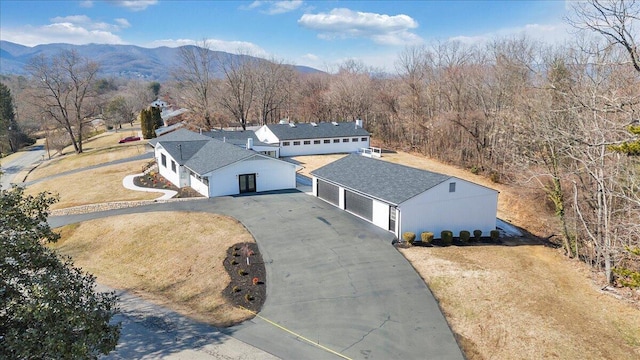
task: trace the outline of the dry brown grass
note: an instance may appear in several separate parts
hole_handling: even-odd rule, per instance
[[[79,154],[75,154],[72,147],[66,148],[64,152],[67,155],[54,157],[40,165],[28,176],[27,180],[35,180],[63,172],[122,159],[142,154],[146,151],[146,146],[147,140],[122,144],[118,144],[119,140],[124,137],[137,135],[138,130],[130,130],[130,126],[127,125],[127,129],[120,130],[116,133],[109,132],[100,134],[87,140],[83,144],[83,153]]]
[[[102,167],[95,169],[83,171],[73,174],[42,181],[31,185],[26,190],[26,194],[34,194],[42,192],[50,192],[59,194],[61,200],[52,206],[52,210],[82,205],[116,201],[150,200],[159,197],[159,193],[151,193],[129,190],[123,187],[122,181],[125,176],[137,173],[148,160],[141,160],[127,163]]]
[[[314,155],[291,157],[294,161],[298,162],[298,164],[304,167],[304,168],[298,172],[302,174],[310,177],[310,172],[316,169],[346,156],[346,154],[330,154],[328,155]]]
[[[400,249],[428,284],[438,300],[454,332],[458,334],[464,351],[469,359],[638,359],[640,355],[640,311],[631,305],[598,291],[589,279],[589,273],[581,264],[568,261],[554,250],[540,246],[505,247],[501,246],[478,246],[474,247],[420,248]]]
[[[227,326],[247,319],[247,313],[230,305],[222,296],[222,291],[231,280],[222,265],[228,248],[238,242],[254,242],[253,238],[240,223],[231,218],[219,215],[183,212],[157,212],[122,216],[89,221],[60,228],[62,238],[52,246],[64,254],[72,257],[76,265],[97,276],[97,281],[115,288],[129,290],[147,299],[168,307],[192,318],[218,326]]]

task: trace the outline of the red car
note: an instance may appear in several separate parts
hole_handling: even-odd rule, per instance
[[[140,140],[140,137],[134,136],[128,136],[130,137],[126,137],[120,140],[119,143],[125,143],[129,142],[138,141]]]

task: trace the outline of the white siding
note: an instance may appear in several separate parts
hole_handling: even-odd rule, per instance
[[[451,230],[454,236],[458,236],[461,230],[466,230],[472,232],[477,229],[482,230],[487,236],[496,226],[497,202],[498,192],[494,190],[457,178],[452,178],[403,203],[398,206],[401,212],[401,222],[398,236],[407,231],[414,232],[418,237],[421,232],[428,231],[433,232],[436,238],[440,238],[440,232],[444,230]],[[450,182],[456,182],[455,192],[449,192],[449,186]]]
[[[209,178],[209,197],[223,196],[239,194],[239,183],[238,176],[244,174],[256,174],[256,191],[259,192],[284,189],[292,189],[296,187],[296,166],[292,164],[267,158],[257,156],[250,159],[239,162],[207,174]]]
[[[171,166],[171,162],[175,160],[160,146],[155,147],[155,155],[160,175],[167,179],[173,184],[178,187],[180,187],[180,180],[178,172],[173,172]],[[166,167],[162,165],[161,159],[163,153],[166,158]],[[176,164],[176,171],[179,171],[180,166]]]
[[[206,197],[209,195],[209,190],[207,185],[201,181],[199,180],[194,176],[190,176],[191,187],[196,191]]]
[[[309,139],[291,140],[285,140],[290,144],[286,147],[281,144],[286,141],[280,141],[280,156],[285,157],[305,155],[344,153],[352,153],[356,152],[360,149],[369,147],[369,136],[354,137],[348,137],[349,142],[343,142],[344,137],[335,138],[341,141],[338,143],[334,143],[334,138]],[[319,140],[321,144],[314,144],[314,140]],[[325,144],[323,140],[330,140],[330,144]],[[353,142],[352,138],[357,138],[359,142]],[[299,142],[301,145],[294,145],[294,141]],[[303,143],[308,140],[310,144],[306,145]],[[367,141],[361,141],[361,139],[366,137]]]
[[[389,221],[389,204],[373,199],[373,217],[372,222],[376,225],[388,231]]]

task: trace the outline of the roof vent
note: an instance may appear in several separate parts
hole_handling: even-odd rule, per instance
[[[293,123],[289,123],[289,126],[293,128],[297,126]]]
[[[282,124],[287,124],[288,122],[288,120],[286,119],[281,119],[279,122],[279,124],[284,125]]]
[[[334,121],[332,121],[332,123],[334,126],[338,126],[338,123]]]
[[[317,123],[313,122],[310,123],[313,127],[317,127],[318,126]]]

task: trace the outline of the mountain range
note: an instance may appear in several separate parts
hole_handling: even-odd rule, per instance
[[[30,47],[6,41],[0,41],[0,74],[7,75],[26,75],[25,66],[31,58],[42,54],[48,57],[53,56],[64,50],[76,50],[79,55],[100,63],[101,67],[100,76],[111,77],[138,78],[153,81],[165,81],[171,78],[171,72],[179,63],[180,48],[159,47],[155,48],[147,48],[131,45],[122,45],[100,44],[76,45],[59,43],[55,44],[46,44]],[[217,51],[212,51],[214,56],[219,56],[223,59],[230,60],[234,57],[243,57],[247,55],[239,55]],[[299,73],[316,73],[321,71],[310,67],[293,65]]]

